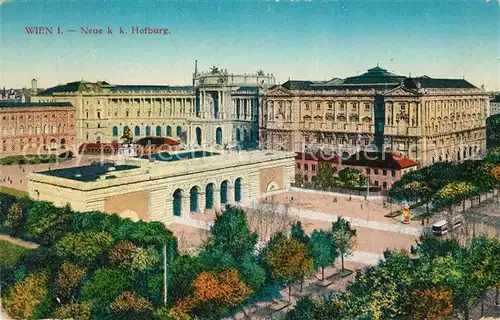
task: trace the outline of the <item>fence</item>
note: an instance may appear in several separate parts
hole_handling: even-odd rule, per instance
[[[361,188],[351,189],[347,188],[335,187],[322,188],[318,186],[313,183],[291,183],[291,187],[301,188],[320,191],[338,193],[352,195],[363,196],[367,196],[367,187]],[[385,194],[380,187],[372,186],[374,187],[369,187],[369,196],[384,196]]]

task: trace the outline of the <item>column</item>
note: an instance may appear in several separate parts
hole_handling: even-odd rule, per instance
[[[198,211],[199,213],[203,213],[205,212],[206,196],[205,192],[201,192],[201,190],[198,194]]]
[[[183,192],[181,204],[181,216],[185,216],[189,214],[190,212],[190,197],[189,190],[183,190]]]
[[[173,217],[173,204],[172,197],[167,195],[164,189],[154,190],[150,191],[149,210],[149,220],[155,221],[159,221],[167,225],[172,223]]]
[[[220,185],[218,185],[214,184],[213,199],[214,197],[213,205],[213,209],[214,207],[215,211],[220,211],[221,207],[220,198]]]
[[[228,197],[227,198],[228,201],[226,202],[229,204],[234,204],[235,202],[235,200],[234,187],[232,183],[230,184],[228,184],[227,193]]]

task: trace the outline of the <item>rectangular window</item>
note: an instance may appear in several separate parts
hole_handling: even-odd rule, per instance
[[[369,175],[371,174],[371,169],[369,168],[366,169],[366,174]]]
[[[322,104],[318,103],[316,105],[317,110],[321,110],[321,105]]]
[[[396,176],[396,171],[395,170],[391,170],[391,174],[393,178],[394,177]]]
[[[379,170],[378,169],[374,169],[374,174],[377,175],[379,174]]]
[[[299,169],[300,171],[301,167],[300,163],[297,163],[297,169]]]
[[[333,104],[331,103],[328,104],[328,109],[331,110],[333,109]]]
[[[308,164],[304,164],[304,170],[306,170],[307,172],[308,168]]]
[[[387,175],[387,171],[385,168],[383,171],[383,175],[386,176]]]
[[[310,103],[305,103],[305,110],[309,110],[310,109],[309,104]]]
[[[377,181],[375,181],[375,186],[379,186],[379,182]]]
[[[316,168],[315,164],[312,164],[312,171],[315,171],[316,169]]]

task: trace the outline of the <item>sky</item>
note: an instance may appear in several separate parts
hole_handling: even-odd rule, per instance
[[[498,0],[404,1],[373,0],[369,1],[305,0],[285,1],[215,0],[207,1],[185,0],[170,1],[92,0],[75,1],[67,0],[0,0],[0,70],[0,87],[29,87],[31,78],[36,78],[41,88],[83,79],[89,81],[105,80],[115,84],[145,84],[190,85],[196,59],[200,70],[207,70],[214,65],[233,73],[254,73],[259,70],[273,74],[280,84],[290,79],[303,80],[327,80],[333,77],[345,77],[357,75],[378,64],[396,74],[418,76],[425,75],[438,78],[464,78],[479,87],[484,84],[488,90],[500,90],[500,5]],[[168,28],[169,35],[132,34],[132,27]],[[54,34],[27,34],[26,27],[53,27]],[[105,34],[81,34],[81,27],[102,28]],[[59,25],[63,34],[55,34]],[[113,34],[107,34],[107,27],[113,29]],[[128,34],[119,34],[120,26]]]

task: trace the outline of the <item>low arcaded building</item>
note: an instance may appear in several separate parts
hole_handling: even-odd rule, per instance
[[[138,147],[138,154],[145,155],[155,154],[168,151],[180,151],[181,143],[178,141],[165,137],[157,137],[150,136],[139,139],[135,143]]]
[[[233,152],[184,151],[158,154],[150,159],[128,158],[107,164],[100,164],[60,169],[30,174],[28,184],[29,194],[33,199],[52,202],[59,206],[70,204],[73,209],[79,211],[90,211],[97,210],[112,213],[135,220],[172,222],[174,216],[181,216],[190,213],[201,213],[208,209],[217,210],[227,204],[236,204],[257,199],[263,196],[278,192],[289,190],[294,177],[294,153],[278,151],[266,152],[261,151]]]
[[[370,152],[359,152],[344,159],[335,155],[306,153],[296,153],[295,159],[296,165],[296,180],[306,182],[315,182],[319,162],[328,162],[332,165],[334,174],[346,168],[352,168],[360,170],[364,176],[368,177],[373,185],[379,187],[383,190],[389,190],[393,183],[400,179],[403,174],[409,171],[417,169],[417,162],[408,158],[400,156],[395,153],[388,153]]]
[[[9,101],[0,103],[0,156],[9,155],[14,155],[46,153],[56,150],[65,150],[73,147],[76,132],[75,129],[75,108],[71,103],[65,102],[14,102]]]

